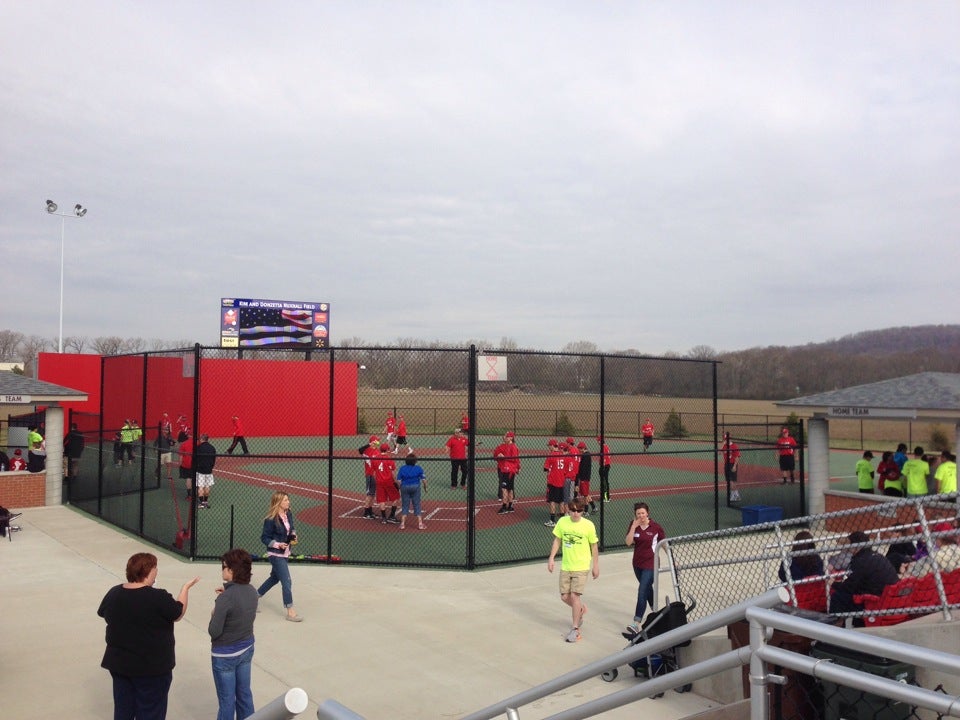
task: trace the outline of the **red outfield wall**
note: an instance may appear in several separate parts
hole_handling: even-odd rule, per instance
[[[215,437],[232,436],[232,415],[239,416],[246,434],[252,436],[311,436],[329,434],[330,366],[327,362],[218,359],[201,359],[200,431]],[[148,355],[146,365],[143,356],[127,356],[109,359],[105,366],[104,428],[118,429],[127,417],[140,420],[151,438],[163,411],[174,420],[179,415],[193,416],[193,354],[185,357]],[[65,409],[94,413],[100,410],[101,360],[99,355],[41,353],[38,362],[38,379],[87,392],[90,399],[83,403],[63,403]],[[357,363],[334,363],[333,435],[356,435],[358,371]],[[144,372],[147,376],[148,392],[145,413],[143,409]]]

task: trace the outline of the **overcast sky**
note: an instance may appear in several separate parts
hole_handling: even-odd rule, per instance
[[[21,2],[0,3],[0,241],[4,259],[1,328],[55,338],[58,331],[61,220],[45,213],[45,199],[90,209],[84,219],[66,219],[64,334],[218,341],[221,296],[330,302],[332,341],[513,339],[522,347],[553,349],[584,339],[607,351],[681,352],[702,344],[721,350],[817,342],[872,328],[958,322],[956,294],[960,239],[960,2],[600,2],[336,2]]]

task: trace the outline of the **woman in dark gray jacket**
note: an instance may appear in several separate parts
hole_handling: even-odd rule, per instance
[[[254,639],[253,628],[257,610],[258,596],[256,589],[250,585],[252,570],[252,561],[248,552],[242,549],[233,549],[221,556],[222,565],[223,587],[217,590],[217,596],[208,629],[212,642],[212,668],[219,706],[217,720],[242,720],[253,714],[254,709],[251,685],[251,668],[254,651]]]

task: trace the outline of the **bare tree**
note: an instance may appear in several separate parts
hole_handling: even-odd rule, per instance
[[[37,361],[38,354],[48,349],[49,345],[49,341],[44,337],[33,335],[28,337],[24,338],[20,346],[21,350],[21,359],[24,364],[24,374],[30,377],[36,377]]]
[[[119,354],[124,343],[123,339],[117,336],[101,336],[96,338],[92,342],[93,348],[99,355],[115,355]]]
[[[10,330],[2,330],[0,333],[0,359],[7,361],[12,361],[20,358],[20,345],[23,341],[24,337],[22,333]]]
[[[142,352],[146,347],[146,343],[144,339],[139,337],[134,338],[128,338],[123,341],[121,345],[121,352],[130,353]]]
[[[700,360],[715,360],[718,356],[718,352],[710,346],[706,345],[696,345],[689,350],[687,354],[688,358]]]
[[[69,336],[65,338],[63,342],[65,350],[70,349],[79,354],[83,352],[84,348],[89,341],[85,336]]]

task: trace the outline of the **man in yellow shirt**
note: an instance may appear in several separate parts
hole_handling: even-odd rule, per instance
[[[937,492],[941,494],[952,493],[957,493],[957,473],[956,456],[948,451],[944,450],[941,454],[941,461],[935,473],[935,478],[937,482]]]
[[[905,480],[906,485],[905,489],[907,497],[913,497],[922,496],[927,494],[927,480],[930,470],[928,462],[923,459],[924,451],[921,446],[916,446],[914,452],[914,457],[908,460],[904,465],[902,469],[902,476]]]
[[[584,505],[582,501],[576,500],[567,505],[569,513],[560,518],[553,530],[553,541],[548,560],[548,572],[553,573],[555,566],[555,556],[562,546],[562,557],[559,587],[561,600],[571,608],[572,616],[572,627],[566,638],[566,642],[577,642],[580,638],[580,627],[587,609],[581,598],[589,574],[596,580],[599,576],[598,537],[594,523],[583,517]]]

